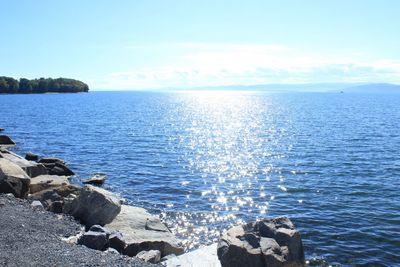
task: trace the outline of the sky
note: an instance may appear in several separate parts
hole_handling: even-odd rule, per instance
[[[126,90],[172,88],[185,88],[211,86],[291,83],[375,82],[400,83],[400,0],[279,0],[274,1],[260,0],[235,1],[211,0],[193,1],[183,0],[84,0],[1,0],[0,25],[0,75],[18,78],[61,77],[75,78],[87,82],[92,90]]]

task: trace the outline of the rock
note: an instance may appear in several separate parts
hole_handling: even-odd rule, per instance
[[[160,260],[163,261],[163,265],[169,267],[183,266],[198,267],[208,266],[213,267],[220,267],[221,265],[218,258],[217,253],[217,243],[207,246],[201,247],[197,249],[181,255],[176,257],[175,255],[170,256],[166,256]]]
[[[69,169],[65,164],[61,163],[55,163],[55,164],[53,167],[49,168],[48,169],[49,174],[53,175],[66,176],[71,176],[75,175],[74,172]],[[46,167],[48,166],[46,165],[45,165]]]
[[[63,185],[68,185],[70,184],[68,178],[68,176],[46,175],[41,175],[35,177],[31,179],[30,188],[30,193],[34,193],[45,190],[51,188],[57,187],[61,187]]]
[[[0,132],[3,132],[5,129],[4,128],[0,128]]]
[[[121,233],[117,232],[113,232],[109,237],[109,247],[113,248],[119,252],[120,253],[122,253],[124,250],[126,246],[125,240],[124,239]]]
[[[107,235],[107,239],[110,235],[110,232],[106,229],[103,227],[99,225],[92,225],[89,230],[90,231],[97,232],[101,232],[106,234]]]
[[[119,213],[121,209],[121,205],[119,199],[114,195],[110,192],[100,188],[88,185],[84,187],[81,191],[78,198],[75,199],[71,204],[71,210],[68,212],[76,218],[82,220],[87,226],[91,226],[96,224],[103,225],[111,222]]]
[[[6,135],[0,135],[0,146],[11,146],[15,145],[15,143],[11,138]]]
[[[107,253],[116,254],[120,254],[119,253],[116,249],[110,247],[106,250],[104,251]]]
[[[83,245],[84,245],[89,248],[97,250],[103,250],[107,247],[108,239],[106,233],[102,232],[98,232],[90,231],[85,233],[78,239],[78,244]]]
[[[25,155],[25,159],[29,161],[33,161],[37,162],[39,160],[39,156],[30,152],[29,152]]]
[[[39,163],[48,164],[53,164],[58,163],[65,164],[65,161],[62,160],[58,158],[52,157],[46,157],[41,159],[40,158]]]
[[[99,173],[97,174],[96,174],[92,177],[82,182],[85,184],[101,185],[104,184],[104,183],[106,179],[106,175],[104,174]]]
[[[43,211],[44,209],[44,207],[40,201],[33,201],[31,204],[32,209],[37,210]]]
[[[45,190],[29,195],[28,199],[33,200],[38,200],[42,202],[46,210],[61,213],[61,212],[69,214],[70,209],[70,205],[73,200],[77,198],[81,190],[81,187],[74,185],[62,185],[62,186]],[[61,205],[61,211],[60,208],[60,203]]]
[[[159,262],[161,258],[161,252],[158,250],[151,250],[147,251],[142,251],[137,254],[136,257],[145,261],[146,262],[154,263],[154,264]]]
[[[267,219],[253,223],[249,223],[242,226],[237,226],[230,229],[222,237],[219,241],[217,251],[220,262],[223,267],[228,266],[232,267],[239,266],[273,266],[305,266],[304,258],[303,245],[299,232],[295,230],[293,223],[286,217],[278,217],[271,219]]]
[[[24,170],[29,177],[35,177],[40,175],[44,175],[48,174],[48,172],[46,168],[43,164],[39,164],[35,162],[26,160],[26,159],[16,154],[6,150],[1,152],[3,157],[11,161],[16,164]]]
[[[161,223],[158,218],[150,214],[144,209],[132,206],[122,205],[121,212],[111,223],[106,225],[106,228],[112,231],[119,231],[123,236],[126,243],[126,247],[124,253],[130,256],[134,256],[141,251],[146,250],[159,250],[161,253],[161,257],[171,254],[179,255],[183,253],[183,249],[178,241],[170,231],[165,226],[162,231],[159,230],[163,227],[157,227],[157,230],[146,229],[147,220],[154,221],[158,220],[161,225]]]
[[[27,194],[29,190],[30,178],[24,171],[24,170],[14,163],[4,158],[0,158],[0,193],[12,193],[15,197],[24,198]]]

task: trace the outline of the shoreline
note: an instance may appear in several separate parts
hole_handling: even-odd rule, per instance
[[[118,254],[123,258],[127,256],[140,259],[146,262],[157,264],[161,262],[165,266],[237,266],[255,257],[255,261],[248,266],[305,266],[303,247],[300,234],[289,219],[285,217],[280,217],[253,222],[231,228],[225,234],[221,236],[218,242],[186,253],[182,244],[161,220],[159,216],[151,215],[146,209],[124,204],[124,201],[111,192],[100,187],[105,178],[97,186],[91,185],[81,185],[70,183],[70,179],[74,174],[62,159],[47,157],[40,157],[29,152],[24,158],[8,150],[16,143],[9,137],[9,144],[0,142],[0,198],[10,198],[10,193],[16,197],[26,200],[25,206],[30,202],[32,211],[44,213],[48,212],[53,213],[57,216],[72,218],[80,225],[82,230],[78,233],[62,240],[71,246],[76,247],[86,247],[106,253]],[[8,178],[19,184],[12,189],[13,182],[7,181]],[[254,236],[256,241],[249,240],[247,236]],[[268,231],[261,231],[261,227],[267,227]],[[258,253],[254,257],[254,248]],[[97,184],[100,177],[95,177]],[[239,255],[237,249],[241,248]],[[128,264],[120,266],[133,266]]]

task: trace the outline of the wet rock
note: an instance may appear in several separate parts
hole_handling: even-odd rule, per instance
[[[11,138],[6,135],[0,135],[0,146],[11,146],[15,145],[15,143]]]
[[[4,128],[0,128],[0,132],[3,132],[5,129]]]
[[[113,232],[109,237],[109,247],[113,248],[119,252],[120,253],[122,253],[124,250],[126,246],[126,244],[122,234],[118,232]]]
[[[104,183],[106,179],[106,175],[104,174],[99,173],[97,174],[96,174],[92,177],[82,182],[85,184],[101,185],[104,184]]]
[[[37,162],[39,160],[39,156],[30,152],[29,152],[25,155],[25,159],[29,161],[33,161]]]
[[[78,241],[78,244],[83,245],[84,245],[89,248],[97,250],[103,250],[107,247],[108,239],[106,233],[102,232],[100,232],[88,231],[81,236]]]
[[[151,250],[147,251],[142,251],[137,254],[136,257],[145,261],[146,262],[154,263],[158,263],[160,261],[161,257],[161,252],[158,250]]]
[[[227,232],[220,240],[218,244],[218,257],[223,267],[228,266],[232,267],[239,266],[293,266],[304,266],[304,254],[302,241],[299,232],[295,230],[293,223],[286,217],[279,217],[271,219],[267,219],[257,222],[231,228]]]
[[[69,213],[78,219],[82,220],[87,226],[91,226],[96,224],[103,225],[111,222],[119,213],[121,209],[121,205],[119,199],[114,195],[110,192],[100,188],[92,186],[85,186],[80,192],[78,197],[70,204],[70,209]]]
[[[146,223],[149,221],[154,221],[158,220],[161,225],[161,223],[158,218],[150,214],[144,209],[132,206],[122,205],[121,212],[111,223],[106,225],[106,228],[112,231],[117,231],[122,233],[126,243],[126,247],[124,253],[130,256],[136,256],[140,251],[147,250],[159,250],[162,257],[171,254],[179,255],[183,253],[183,249],[180,243],[168,229],[167,227],[156,227],[157,230],[153,230],[149,229],[149,224]],[[150,225],[159,225],[154,223],[153,223]],[[148,225],[146,230],[146,225]]]
[[[40,201],[33,201],[31,204],[32,209],[42,211],[44,210],[44,207]]]
[[[35,177],[31,179],[30,188],[30,193],[34,193],[48,189],[58,187],[60,187],[64,185],[68,185],[70,184],[68,178],[68,176],[46,175],[41,175]]]
[[[12,193],[16,197],[22,198],[26,197],[29,190],[30,178],[21,167],[14,163],[4,158],[0,158],[0,193]]]

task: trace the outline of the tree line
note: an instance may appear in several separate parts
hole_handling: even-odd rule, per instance
[[[49,78],[31,79],[31,80],[23,78],[17,80],[10,77],[0,76],[0,93],[7,94],[19,94],[42,93],[67,93],[88,92],[89,90],[88,85],[78,80],[66,78],[59,78],[55,79]]]

